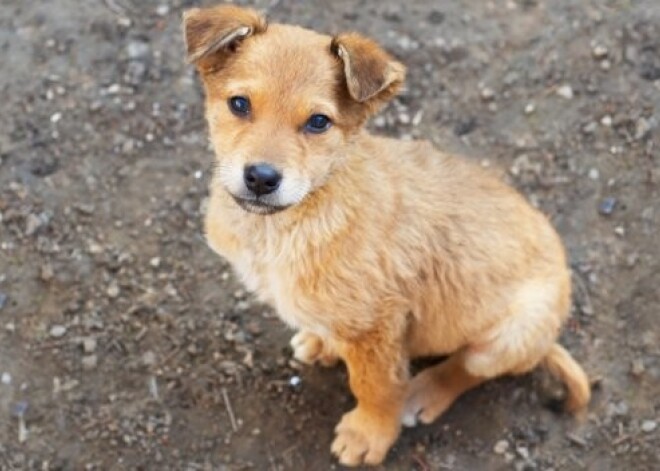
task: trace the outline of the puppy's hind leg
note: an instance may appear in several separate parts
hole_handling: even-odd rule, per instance
[[[447,409],[460,394],[489,379],[508,374],[515,375],[527,373],[541,363],[568,386],[569,394],[568,407],[572,412],[585,406],[589,399],[589,384],[583,370],[556,341],[567,304],[567,291],[561,289],[561,284],[531,282],[521,287],[509,309],[510,314],[492,328],[477,338],[468,346],[441,364],[421,372],[411,381],[403,417],[404,425],[413,426],[418,420],[424,423],[432,422]]]
[[[458,397],[468,390],[477,386],[488,379],[470,374],[465,367],[465,352],[461,351],[454,354],[442,363],[428,368],[417,374],[412,380],[409,385],[406,402],[402,416],[402,425],[410,427],[416,425],[418,421],[427,424],[432,422],[447,410]]]
[[[295,359],[303,363],[308,364],[320,363],[323,366],[329,367],[335,365],[339,359],[337,353],[328,341],[315,334],[308,331],[302,330],[295,334],[290,341],[290,345],[293,350],[293,355]]]
[[[543,334],[544,329],[527,323],[528,318],[511,316],[444,362],[421,372],[411,381],[402,422],[405,426],[414,426],[418,421],[427,424],[432,422],[449,408],[452,403],[463,393],[490,379],[507,374],[522,374],[531,370],[546,356],[557,335],[553,332]]]

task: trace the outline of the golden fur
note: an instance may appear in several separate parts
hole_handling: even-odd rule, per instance
[[[233,265],[249,289],[275,307],[284,321],[299,332],[292,340],[295,355],[301,362],[331,364],[339,357],[346,363],[357,407],[340,420],[331,449],[344,465],[379,464],[399,434],[401,425],[434,421],[464,391],[499,375],[526,373],[541,363],[568,385],[568,406],[575,411],[587,406],[590,393],[586,374],[556,341],[570,307],[570,278],[561,241],[545,217],[513,190],[469,161],[442,153],[426,142],[405,142],[369,135],[362,127],[367,118],[398,91],[406,69],[369,39],[353,33],[331,37],[293,26],[267,23],[256,11],[230,6],[187,11],[184,26],[189,57],[199,70],[206,91],[206,114],[218,164],[205,223],[209,245]],[[263,161],[283,171],[282,186],[271,200],[283,210],[266,215],[240,207],[231,196],[242,190],[242,167]],[[429,355],[451,355],[447,361],[409,378],[408,359]],[[323,113],[332,119],[332,127],[323,134],[306,133],[303,125],[313,113]],[[230,96],[248,96],[252,107],[249,117],[234,116],[226,104]]]

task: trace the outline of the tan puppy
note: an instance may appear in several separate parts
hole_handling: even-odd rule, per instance
[[[296,358],[306,362],[332,363],[338,356],[346,362],[357,407],[341,418],[331,450],[344,465],[379,464],[399,434],[401,424],[429,423],[443,413],[461,393],[496,376],[525,373],[542,363],[568,387],[568,407],[575,411],[589,403],[590,391],[586,374],[556,340],[570,309],[570,279],[561,242],[546,218],[514,191],[469,162],[437,151],[428,142],[403,142],[369,135],[362,127],[367,118],[396,93],[404,80],[405,68],[368,39],[354,33],[331,37],[293,26],[268,23],[258,12],[233,6],[188,10],[184,19],[188,58],[198,67],[206,92],[206,115],[217,160],[206,224],[210,247],[231,262],[250,290],[275,307],[283,320],[298,331],[292,341]],[[410,357],[449,354],[448,360],[411,378],[407,370]]]

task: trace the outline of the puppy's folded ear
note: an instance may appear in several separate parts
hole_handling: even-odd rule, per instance
[[[201,72],[209,72],[220,68],[229,55],[234,52],[241,41],[254,34],[264,32],[268,26],[265,18],[255,10],[231,5],[221,5],[213,8],[195,8],[185,11],[183,17],[184,34],[188,61],[195,64]]]
[[[331,45],[332,52],[336,54],[342,61],[348,92],[355,101],[377,106],[391,98],[398,92],[405,79],[405,66],[394,59],[375,42],[356,33],[344,33],[333,38]]]

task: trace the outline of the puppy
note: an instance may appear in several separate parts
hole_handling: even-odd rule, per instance
[[[404,80],[405,68],[372,41],[353,32],[332,37],[294,26],[271,23],[254,10],[225,5],[185,12],[184,25],[188,59],[198,68],[206,92],[206,116],[217,161],[206,219],[206,231],[209,245],[232,264],[248,288],[276,308],[283,321],[298,331],[291,341],[297,360],[330,364],[339,358],[346,363],[357,406],[340,420],[331,449],[343,465],[379,464],[405,425],[434,422],[462,393],[502,374],[520,375],[542,364],[567,385],[567,407],[574,412],[587,406],[591,392],[585,372],[556,341],[570,308],[570,277],[562,244],[547,219],[513,190],[472,163],[439,151],[427,142],[405,142],[369,135],[363,128],[365,121],[398,92]],[[411,357],[450,355],[447,360],[410,378],[408,366]]]

